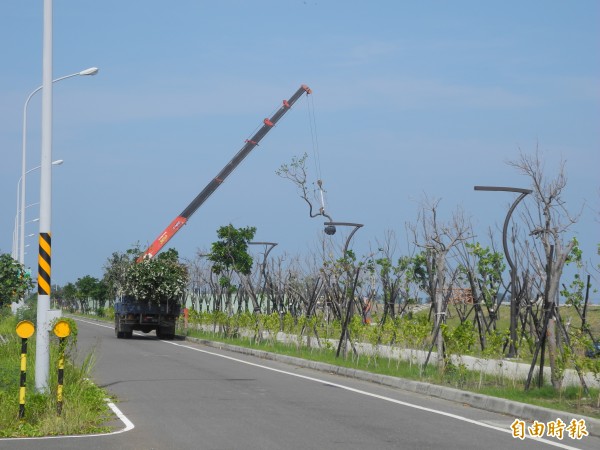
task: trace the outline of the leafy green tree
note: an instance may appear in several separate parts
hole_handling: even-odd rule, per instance
[[[218,300],[219,310],[224,300],[225,307],[232,313],[232,302],[233,294],[239,291],[232,281],[233,274],[237,274],[241,282],[247,286],[246,291],[253,303],[254,312],[260,312],[260,306],[257,298],[248,281],[248,277],[251,273],[253,264],[252,256],[248,252],[248,244],[253,238],[256,231],[255,227],[236,228],[231,224],[220,227],[217,231],[218,241],[212,243],[210,252],[207,259],[212,263],[211,271],[219,280],[212,282],[214,291]]]
[[[566,298],[566,304],[580,308],[584,300],[585,284],[583,275],[584,273],[584,266],[582,256],[583,253],[579,246],[578,240],[574,237],[572,241],[574,245],[564,265],[569,265],[574,264],[576,268],[577,272],[573,275],[573,279],[567,288],[563,283],[563,288],[559,293]]]
[[[469,254],[475,258],[475,275],[475,280],[479,281],[478,285],[481,289],[484,301],[488,307],[492,307],[502,283],[502,274],[506,267],[503,254],[492,250],[488,247],[483,247],[478,243],[464,243]],[[467,272],[468,268],[462,267],[463,272]]]
[[[77,307],[77,301],[78,299],[76,286],[72,283],[67,283],[62,289],[63,298],[67,307],[74,311]]]
[[[96,278],[89,275],[87,275],[76,280],[75,287],[76,291],[75,296],[80,303],[80,307],[83,312],[89,311],[90,307],[93,309],[97,309],[103,305],[107,298],[107,288],[104,282]]]
[[[0,307],[7,305],[20,299],[33,287],[33,282],[31,278],[26,272],[23,265],[18,262],[8,254],[0,254]]]
[[[407,269],[408,277],[413,280],[418,284],[419,289],[429,295],[431,290],[430,275],[435,274],[435,267],[428,268],[430,267],[428,255],[430,253],[426,250],[416,254],[411,258],[409,266]]]
[[[256,231],[255,227],[236,228],[231,224],[220,227],[217,231],[219,240],[213,243],[208,258],[213,263],[212,272],[220,276],[219,283],[223,286],[230,286],[231,282],[231,273],[234,272],[244,275],[248,275],[251,273],[253,262],[252,256],[248,253],[248,244],[254,237]]]

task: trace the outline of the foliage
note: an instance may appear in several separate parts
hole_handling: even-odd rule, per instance
[[[412,259],[408,268],[409,276],[416,281],[421,290],[428,293],[429,281],[429,277],[434,273],[430,274],[427,268],[427,254],[425,250],[416,254]]]
[[[186,266],[179,262],[178,253],[175,249],[170,249],[159,254],[153,258],[145,259],[138,263],[131,263],[125,275],[125,279],[124,294],[132,296],[140,300],[145,300],[156,304],[168,300],[175,300],[179,298],[184,294],[188,279],[188,274]]]
[[[566,304],[578,307],[582,306],[584,299],[585,283],[582,274],[584,268],[582,258],[582,250],[580,249],[578,240],[575,237],[572,239],[573,247],[566,260],[565,266],[574,264],[577,270],[574,274],[571,282],[567,288],[563,283],[563,288],[559,293],[566,298]]]
[[[503,254],[499,252],[494,252],[488,247],[483,247],[478,243],[465,243],[466,250],[476,258],[476,274],[481,282],[480,285],[485,302],[488,307],[492,306],[495,298],[502,283],[502,274],[506,267]],[[461,271],[467,271],[463,267]]]
[[[13,302],[20,300],[33,286],[33,281],[26,271],[23,265],[14,259],[8,254],[0,254],[0,308]]]
[[[476,341],[475,330],[472,323],[464,321],[454,327],[444,324],[441,325],[441,329],[444,336],[444,341],[446,345],[448,353],[462,355],[471,353],[474,347]]]
[[[87,304],[91,298],[102,305],[106,301],[108,292],[106,284],[103,281],[89,275],[87,275],[76,280],[75,286],[76,292],[75,297],[83,304]]]
[[[232,271],[239,274],[248,275],[251,273],[253,261],[251,256],[248,252],[248,244],[254,237],[256,231],[255,227],[236,228],[231,224],[220,227],[217,231],[218,240],[212,244],[210,253],[208,259],[213,263],[212,272],[220,276],[219,282],[221,286],[232,289],[230,276]]]
[[[125,289],[128,270],[142,252],[139,246],[134,246],[134,247],[123,252],[113,252],[104,265],[104,273],[103,280],[106,284],[108,292],[109,299],[121,298],[125,293]]]

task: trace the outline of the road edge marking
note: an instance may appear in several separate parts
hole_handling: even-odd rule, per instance
[[[0,438],[0,441],[16,441],[33,440],[56,439],[79,438],[110,436],[124,433],[135,428],[135,426],[123,413],[111,400],[110,398],[105,398],[104,400],[108,406],[118,418],[122,421],[125,426],[124,428],[112,432],[104,433],[85,434],[77,435],[44,436],[38,437],[22,437]]]
[[[365,391],[341,384],[332,382],[314,377],[291,372],[255,363],[226,355],[221,354],[198,348],[165,340],[161,340],[161,342],[214,356],[279,373],[322,384],[324,383],[347,391],[412,408],[435,414],[444,416],[485,428],[487,428],[510,434],[511,430],[502,428],[479,421],[455,414],[426,407],[385,396]],[[577,447],[571,446],[561,443],[538,437],[526,436],[526,439],[568,450],[581,450]]]

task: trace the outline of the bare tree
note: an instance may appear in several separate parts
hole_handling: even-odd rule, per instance
[[[433,337],[436,343],[438,368],[444,370],[444,344],[443,335],[440,331],[441,324],[444,323],[447,310],[447,303],[449,292],[447,259],[451,250],[461,242],[470,239],[472,235],[472,229],[470,224],[466,219],[463,211],[458,209],[454,212],[451,220],[445,223],[438,219],[438,214],[440,199],[432,200],[425,198],[418,216],[417,223],[409,227],[412,231],[415,245],[424,249],[429,282],[429,295],[435,308],[435,323]]]
[[[325,201],[324,197],[325,193],[323,189],[323,183],[320,179],[316,181],[316,187],[312,193],[309,192],[307,174],[306,161],[309,156],[305,153],[301,158],[293,157],[291,163],[287,164],[282,164],[276,172],[277,175],[292,182],[296,187],[300,196],[309,206],[309,214],[311,218],[319,216],[323,216],[332,221],[331,217],[325,212]],[[320,204],[319,209],[314,206],[315,203]]]
[[[551,382],[554,388],[560,388],[562,380],[556,363],[558,338],[556,331],[556,308],[560,286],[560,281],[565,263],[575,244],[574,240],[566,240],[565,235],[569,228],[577,221],[580,214],[572,216],[567,209],[563,194],[567,184],[567,177],[565,171],[565,160],[560,162],[557,173],[553,178],[548,176],[538,148],[532,156],[521,153],[517,160],[508,162],[508,164],[530,179],[533,192],[534,206],[527,202],[523,216],[533,240],[529,246],[529,256],[532,262],[532,267],[538,277],[544,281],[545,300],[544,304],[547,315],[546,336],[542,336],[542,358],[543,356],[543,342],[548,341],[548,353],[551,370]]]

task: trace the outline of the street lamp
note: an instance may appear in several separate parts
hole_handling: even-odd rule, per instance
[[[510,340],[508,357],[517,357],[516,345],[517,339],[517,305],[516,298],[517,294],[516,285],[516,267],[510,256],[507,243],[507,234],[508,224],[512,214],[516,207],[532,190],[512,187],[484,186],[474,186],[474,190],[479,191],[494,191],[513,192],[521,194],[514,202],[508,211],[503,226],[503,249],[510,268],[510,282],[511,292],[510,315]]]
[[[15,220],[15,228],[13,236],[14,259],[16,259],[22,264],[24,260],[21,256],[20,245],[22,246],[23,239],[23,232],[24,212],[26,208],[33,205],[24,206],[25,201],[23,196],[23,201],[20,201],[20,192],[21,194],[20,186],[21,182],[25,179],[24,176],[33,171],[42,168],[38,166],[26,171],[19,179],[17,185],[17,206]],[[64,160],[60,159],[52,162],[52,165],[59,165],[63,164]],[[23,219],[19,221],[20,213]]]
[[[25,204],[26,182],[26,142],[27,120],[27,110],[29,102],[36,93],[43,89],[44,85],[42,85],[29,94],[25,102],[23,112],[22,148],[22,173],[21,177],[22,181],[21,186],[21,210],[24,210]],[[52,84],[66,79],[78,76],[92,76],[98,73],[99,69],[95,67],[91,67],[82,71],[68,75],[52,80]],[[20,222],[21,226],[21,232],[19,240],[22,244],[23,238],[23,228],[24,218],[22,214]],[[23,263],[24,257],[24,249],[21,248],[19,254],[19,262]]]
[[[343,258],[346,258],[348,246],[353,236],[360,228],[364,226],[363,224],[343,222],[335,222],[330,220],[330,221],[324,223],[324,232],[328,235],[334,235],[336,232],[336,226],[345,226],[354,227],[346,240],[343,252]],[[349,339],[348,326],[350,318],[351,319],[353,312],[354,298],[349,298],[346,312],[346,316],[342,325],[342,330],[336,354],[336,358],[338,357],[342,348],[342,344],[346,342],[344,350],[344,358],[346,355],[347,340]]]
[[[328,235],[334,235],[336,232],[336,226],[347,226],[354,227],[353,231],[349,235],[346,241],[343,253],[343,257],[345,257],[350,241],[355,233],[357,232],[359,228],[363,227],[365,225],[361,224],[344,222],[336,222],[331,221],[323,223],[325,224],[324,232]]]

